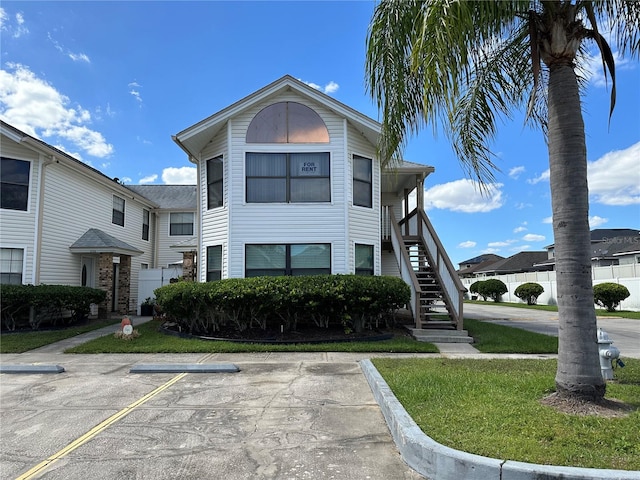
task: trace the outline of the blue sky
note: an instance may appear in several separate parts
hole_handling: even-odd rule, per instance
[[[379,120],[377,108],[365,90],[364,66],[366,31],[375,5],[371,1],[205,2],[4,2],[0,5],[0,118],[128,184],[195,183],[195,169],[170,137],[286,74],[311,84],[349,106]],[[403,155],[407,160],[434,166],[436,171],[426,181],[425,207],[454,264],[489,251],[506,257],[523,250],[540,250],[553,242],[546,144],[541,133],[524,126],[521,112],[514,112],[514,119],[505,121],[491,147],[497,156],[496,182],[484,198],[464,174],[443,133],[428,127],[410,141]],[[592,228],[640,228],[640,62],[618,58],[618,102],[609,128],[608,115],[610,89],[604,81],[597,59],[590,63],[584,109],[587,139]]]

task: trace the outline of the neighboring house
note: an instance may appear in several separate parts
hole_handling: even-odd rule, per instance
[[[592,253],[591,255],[592,267],[599,267],[640,263],[640,230],[636,229],[595,229],[590,232]],[[554,245],[547,246],[547,258],[539,264],[541,265],[550,265],[555,268]]]
[[[552,270],[551,266],[545,265],[538,265],[547,258],[547,251],[524,251],[507,258],[491,263],[483,268],[479,268],[474,272],[476,276],[492,276],[508,274],[530,272]]]
[[[418,328],[428,321],[439,305],[456,328],[462,329],[462,286],[423,209],[424,180],[434,168],[404,161],[392,170],[382,170],[376,151],[381,124],[290,76],[286,76],[177,134],[173,138],[198,168],[198,217],[201,221],[197,237],[197,280],[202,281],[263,275],[350,274],[376,275],[389,274],[402,277],[412,288],[411,308]],[[409,195],[415,191],[419,208],[409,211]]]
[[[489,266],[501,260],[504,260],[504,257],[494,254],[485,254],[463,261],[458,264],[459,268],[457,272],[460,278],[470,278],[475,277],[475,273],[479,270],[484,270]]]
[[[126,314],[135,312],[140,302],[138,298],[138,280],[140,269],[180,262],[184,256],[179,248],[172,252],[172,247],[186,240],[192,244],[190,252],[194,251],[196,219],[196,186],[126,187],[84,163],[4,122],[0,122],[0,283],[84,285],[107,291],[107,301],[98,307],[98,314],[105,317],[111,312]]]

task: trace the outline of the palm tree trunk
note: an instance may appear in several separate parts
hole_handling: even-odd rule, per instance
[[[597,338],[597,328],[593,296],[590,241],[586,145],[578,85],[574,69],[570,64],[551,65],[548,89],[548,142],[558,298],[559,324],[559,351],[556,378],[556,386],[558,395],[592,401],[599,401],[604,397],[606,386],[600,371]]]

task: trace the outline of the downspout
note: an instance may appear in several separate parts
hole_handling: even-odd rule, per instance
[[[153,213],[154,222],[153,229],[153,236],[154,234],[152,245],[152,264],[151,268],[158,268],[158,253],[159,247],[158,249],[159,235],[159,225],[158,227],[159,221],[158,210],[154,208]]]
[[[42,246],[42,229],[44,205],[45,168],[56,161],[55,157],[51,156],[50,158],[46,158],[39,164],[38,179],[38,187],[37,191],[38,198],[36,204],[36,210],[35,214],[36,220],[35,224],[33,262],[32,283],[34,285],[40,285],[40,254]]]

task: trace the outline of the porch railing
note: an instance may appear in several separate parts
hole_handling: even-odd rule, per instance
[[[385,218],[388,218],[392,244],[401,271],[402,277],[409,285],[417,285],[417,280],[402,238],[406,236],[420,239],[426,248],[430,263],[436,274],[451,315],[457,329],[462,329],[463,301],[463,295],[466,290],[459,278],[426,213],[421,209],[415,209],[399,222],[396,222],[391,207],[384,207],[382,214],[382,226],[386,224]],[[403,268],[411,271],[412,275],[408,277],[412,282],[406,280]],[[383,236],[386,231],[383,227]],[[418,286],[416,293],[420,291]]]

